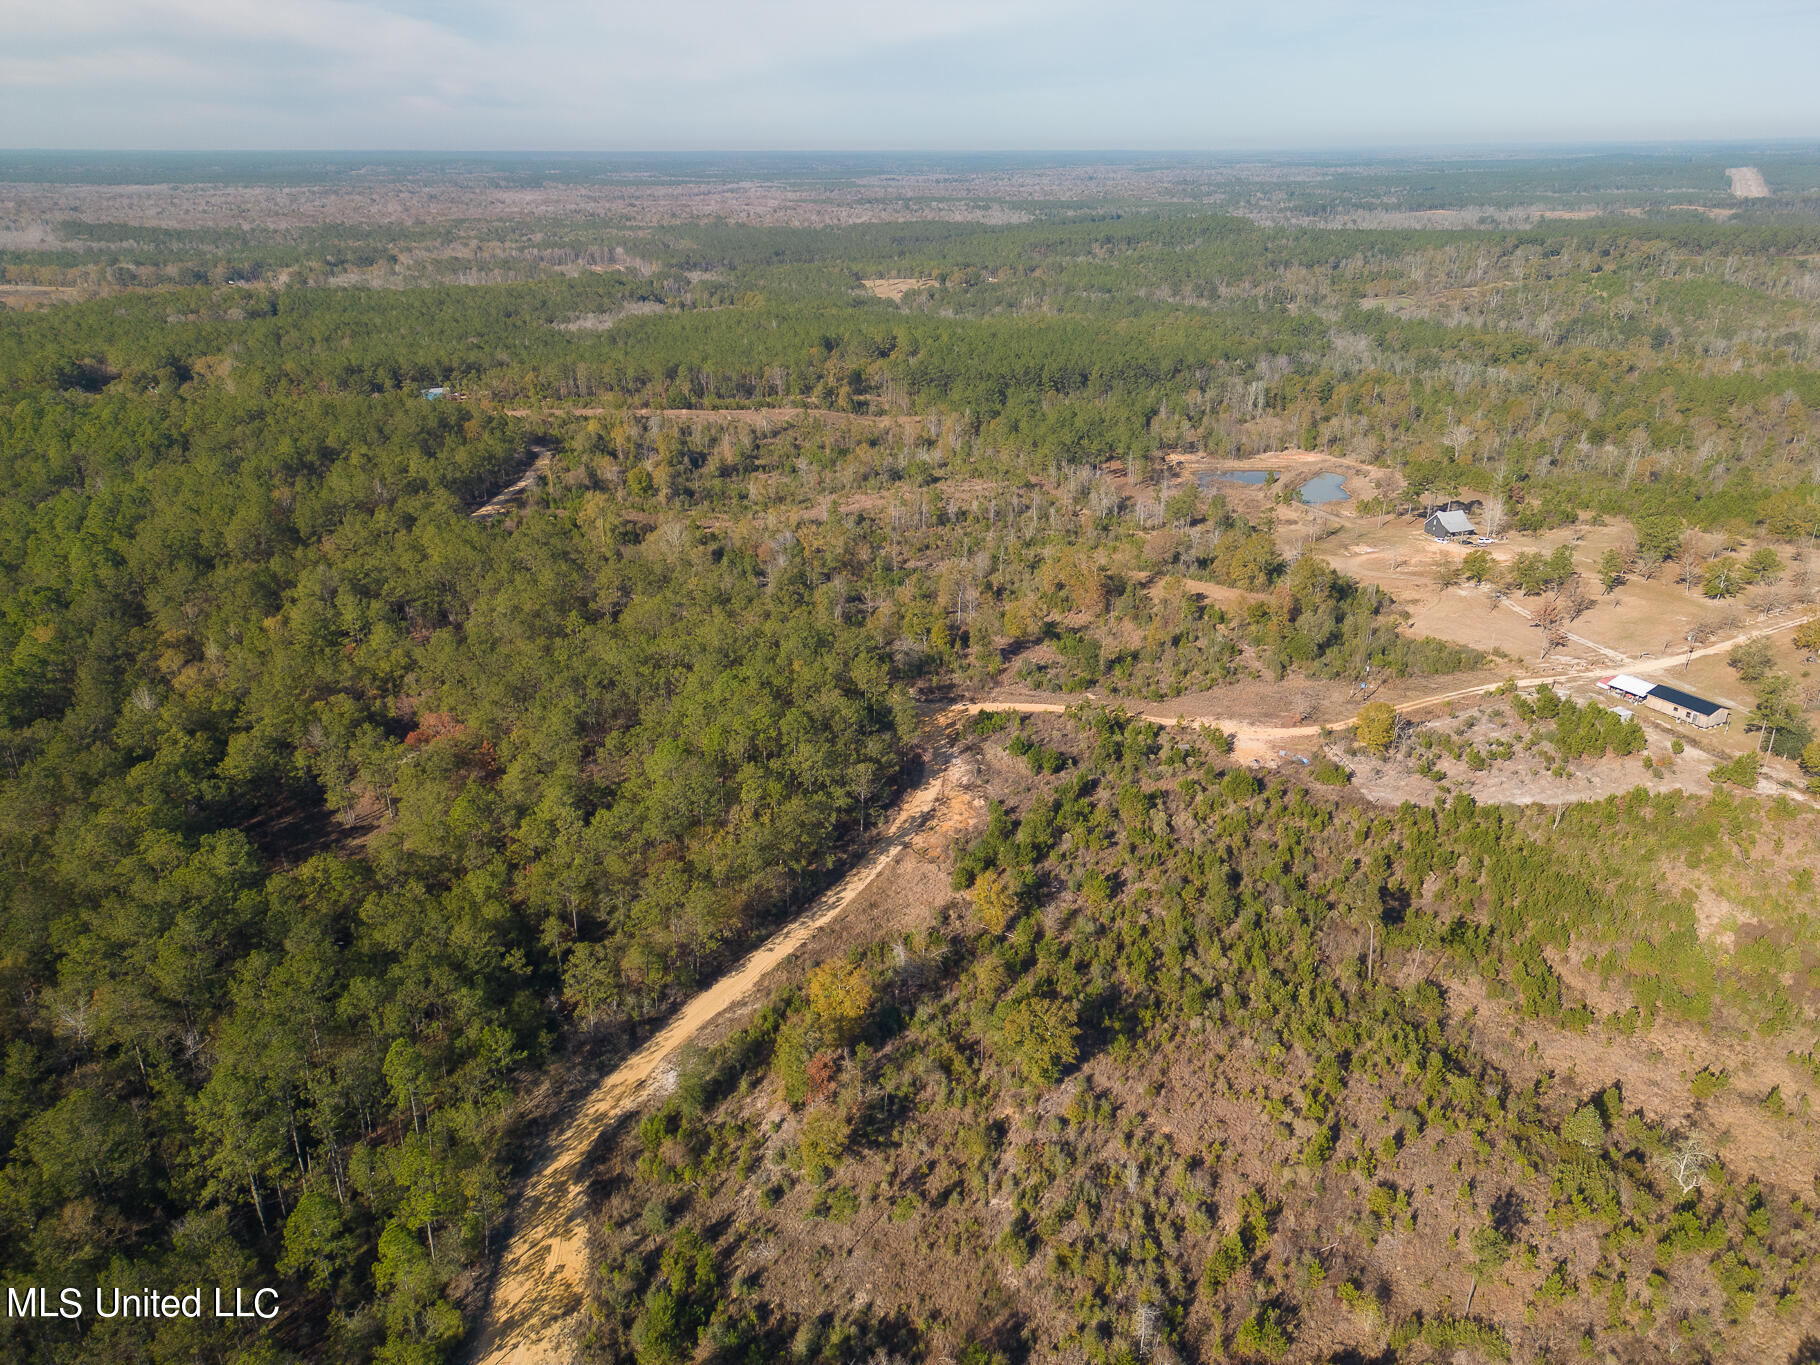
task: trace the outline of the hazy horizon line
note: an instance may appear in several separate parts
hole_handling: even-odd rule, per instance
[[[987,157],[1082,157],[1149,156],[1202,157],[1404,154],[1641,151],[1820,148],[1820,133],[1747,137],[1638,139],[1634,138],[1508,139],[1450,142],[1299,143],[1216,146],[923,146],[868,147],[864,146],[512,147],[336,146],[15,146],[0,144],[0,156],[325,156],[500,157],[525,156],[600,157],[677,157],[826,156],[926,158],[940,156]]]

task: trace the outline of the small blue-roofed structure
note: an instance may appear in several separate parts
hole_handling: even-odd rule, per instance
[[[1619,674],[1601,680],[1599,685],[1620,695],[1703,729],[1728,726],[1730,709],[1722,703],[1703,698],[1668,685],[1650,682],[1628,674]]]

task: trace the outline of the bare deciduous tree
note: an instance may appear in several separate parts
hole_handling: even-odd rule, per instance
[[[1558,596],[1544,600],[1535,610],[1532,619],[1533,625],[1542,631],[1545,643],[1541,658],[1546,659],[1551,652],[1566,645],[1571,638],[1566,630],[1567,610]]]
[[[1134,1315],[1134,1332],[1136,1352],[1141,1359],[1150,1355],[1156,1340],[1159,1315],[1154,1304],[1144,1303],[1139,1305]]]
[[[1689,1133],[1676,1149],[1663,1157],[1664,1167],[1683,1195],[1691,1193],[1704,1182],[1706,1168],[1712,1160],[1712,1155],[1705,1147],[1698,1134]]]
[[[1486,496],[1482,504],[1482,519],[1486,536],[1496,537],[1505,530],[1507,519],[1507,505],[1503,494],[1494,492]]]
[[[1443,441],[1453,449],[1455,461],[1458,462],[1463,448],[1473,440],[1475,433],[1471,427],[1463,423],[1456,423],[1448,428]]]
[[[1584,590],[1579,575],[1574,575],[1560,592],[1560,601],[1568,622],[1575,621],[1591,607],[1593,601]]]

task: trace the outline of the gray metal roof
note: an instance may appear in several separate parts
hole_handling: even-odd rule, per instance
[[[1465,514],[1456,510],[1436,512],[1430,519],[1439,522],[1443,529],[1452,534],[1471,533],[1474,528]]]

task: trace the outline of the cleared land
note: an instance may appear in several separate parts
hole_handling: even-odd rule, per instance
[[[1766,198],[1770,196],[1770,190],[1763,175],[1757,167],[1748,166],[1736,168],[1728,168],[1726,173],[1730,179],[1732,193],[1738,198]]]
[[[896,302],[913,290],[937,285],[938,281],[932,278],[904,277],[862,279],[863,286],[876,297]]]

